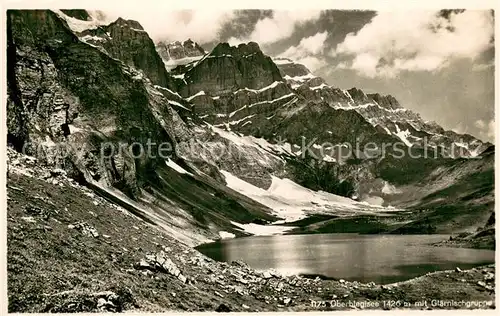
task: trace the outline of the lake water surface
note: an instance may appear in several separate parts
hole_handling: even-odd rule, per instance
[[[495,262],[495,252],[491,250],[485,250],[431,246],[430,244],[449,238],[444,235],[368,235],[346,234],[316,234],[312,235],[294,235],[256,236],[225,240],[199,246],[197,250],[216,260],[230,262],[241,259],[255,269],[260,270],[273,268],[284,274],[296,274],[319,275],[331,278],[365,282],[374,282],[384,284],[408,279],[434,271],[452,269],[459,267],[463,269]]]

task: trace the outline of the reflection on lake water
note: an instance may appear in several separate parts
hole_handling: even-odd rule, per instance
[[[495,252],[490,250],[440,247],[428,245],[449,238],[444,235],[367,235],[345,234],[316,234],[308,235],[257,236],[225,240],[196,247],[199,251],[216,260],[230,262],[236,260],[242,260],[257,270],[273,268],[284,274],[300,274],[319,275],[339,279],[354,280],[365,282],[389,283],[412,278],[433,271],[451,269],[458,267],[463,269],[494,262]]]

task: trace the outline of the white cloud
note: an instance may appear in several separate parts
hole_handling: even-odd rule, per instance
[[[460,13],[452,13],[448,19],[438,16],[437,12],[425,11],[419,11],[405,12],[400,11],[396,12],[381,12],[355,34],[351,33],[331,52],[331,56],[346,55],[352,57],[351,68],[368,77],[383,76],[395,77],[400,71],[433,71],[447,66],[453,58],[475,58],[491,46],[490,40],[494,31],[494,22],[490,11],[467,11]]]
[[[305,65],[309,70],[314,71],[325,66],[326,62],[322,56],[322,54],[328,34],[325,30],[325,32],[319,32],[314,35],[309,37],[303,38],[297,46],[290,47],[284,52],[279,56],[289,58],[297,62]]]
[[[370,77],[374,77],[376,74],[377,70],[376,68],[379,61],[376,57],[370,54],[366,53],[362,53],[358,55],[357,55],[352,62],[352,68],[355,69],[361,69],[366,73],[364,74]]]
[[[232,46],[236,46],[240,44],[241,43],[246,43],[250,41],[249,39],[242,39],[234,37],[232,37],[228,39],[227,42],[229,44]]]
[[[290,47],[282,54],[287,56],[302,55],[310,55],[319,54],[323,51],[324,45],[328,34],[325,30],[325,32],[317,33],[315,35],[301,39],[300,43],[296,46]]]
[[[208,10],[170,10],[167,8],[160,7],[153,10],[143,10],[139,9],[133,10],[129,8],[117,8],[116,10],[110,11],[105,11],[105,13],[114,19],[121,17],[127,19],[137,20],[141,24],[154,41],[163,40],[167,40],[171,41],[178,40],[185,40],[190,38],[194,41],[201,43],[209,42],[217,39],[219,31],[224,24],[234,18],[235,16],[233,11],[226,11],[218,9]]]
[[[274,11],[273,16],[260,19],[256,24],[251,34],[244,38],[231,38],[227,41],[231,44],[237,44],[243,42],[254,41],[263,45],[268,44],[290,37],[293,33],[297,24],[303,23],[307,21],[319,18],[321,11],[319,10],[294,10],[292,11]]]
[[[312,72],[313,72],[322,68],[327,65],[327,62],[323,59],[318,57],[312,56],[308,56],[301,59],[297,60],[297,62],[304,65]]]
[[[486,121],[480,119],[475,122],[475,127],[479,129],[479,137],[482,139],[489,140],[493,140],[495,135],[495,122],[493,119],[488,122],[484,122]]]

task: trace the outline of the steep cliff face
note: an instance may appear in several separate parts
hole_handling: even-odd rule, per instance
[[[136,141],[141,143],[151,138],[155,141],[175,141],[175,131],[159,124],[151,110],[153,102],[142,81],[132,75],[117,61],[81,41],[64,25],[64,21],[51,11],[33,10],[35,11],[10,11],[8,16],[10,33],[8,45],[10,74],[9,81],[9,137],[20,146],[25,145],[29,153],[37,154],[41,148],[48,153],[46,158],[49,163],[67,165],[72,165],[89,178],[120,187],[132,195],[137,194],[138,188],[135,176],[136,168],[144,168],[148,161],[139,159],[135,160],[124,150],[115,158],[120,161],[105,161],[98,159],[101,142],[109,142],[116,145],[122,142]],[[63,154],[63,150],[69,150],[69,156]],[[60,162],[57,157],[63,158]]]
[[[222,43],[216,46],[211,53],[205,56],[192,68],[185,73],[184,78],[184,83],[179,89],[182,96],[189,97],[201,91],[209,94],[218,95],[222,93],[231,92],[244,88],[256,89],[260,89],[269,85],[276,81],[283,81],[278,69],[269,56],[264,56],[257,43],[251,42],[247,44],[241,44],[237,47],[233,47],[226,43]]]
[[[104,48],[114,57],[138,69],[143,70],[149,79],[155,84],[167,87],[172,87],[172,81],[168,74],[164,68],[161,59],[157,53],[153,42],[138,22],[119,18],[119,19],[109,25],[106,30],[110,37],[110,41],[103,41]]]
[[[115,21],[107,25],[94,25],[92,26],[78,23],[59,12],[60,17],[66,20],[80,40],[84,42],[99,48],[103,52],[127,65],[143,72],[148,79],[154,84],[176,90],[174,82],[166,70],[162,61],[155,48],[155,45],[147,33],[140,24],[136,21],[119,18]]]
[[[217,46],[199,61],[194,63],[189,70],[182,74],[183,84],[180,90],[193,105],[193,111],[201,120],[216,127],[233,130],[260,137],[266,134],[270,129],[268,117],[273,116],[277,110],[286,105],[297,101],[297,96],[290,88],[282,78],[278,69],[269,57],[265,56],[256,43],[242,44],[236,47],[223,43]]]
[[[304,65],[297,63],[296,64],[293,60],[286,58],[282,58],[278,57],[278,58],[273,59],[273,61],[278,67],[282,76],[285,77],[287,76],[291,78],[296,77],[306,76],[310,74],[311,73]],[[284,78],[287,79],[289,78]]]

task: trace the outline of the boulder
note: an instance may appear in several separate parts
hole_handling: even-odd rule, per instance
[[[89,224],[85,222],[79,222],[81,223],[69,224],[67,227],[70,229],[75,229],[79,231],[85,236],[92,237],[96,238],[99,237],[99,233],[98,232],[94,227]]]
[[[184,284],[188,281],[188,277],[184,275],[174,262],[169,258],[163,250],[155,254],[148,254],[135,265],[136,269],[145,269],[153,271],[159,271],[166,272],[175,277]]]

